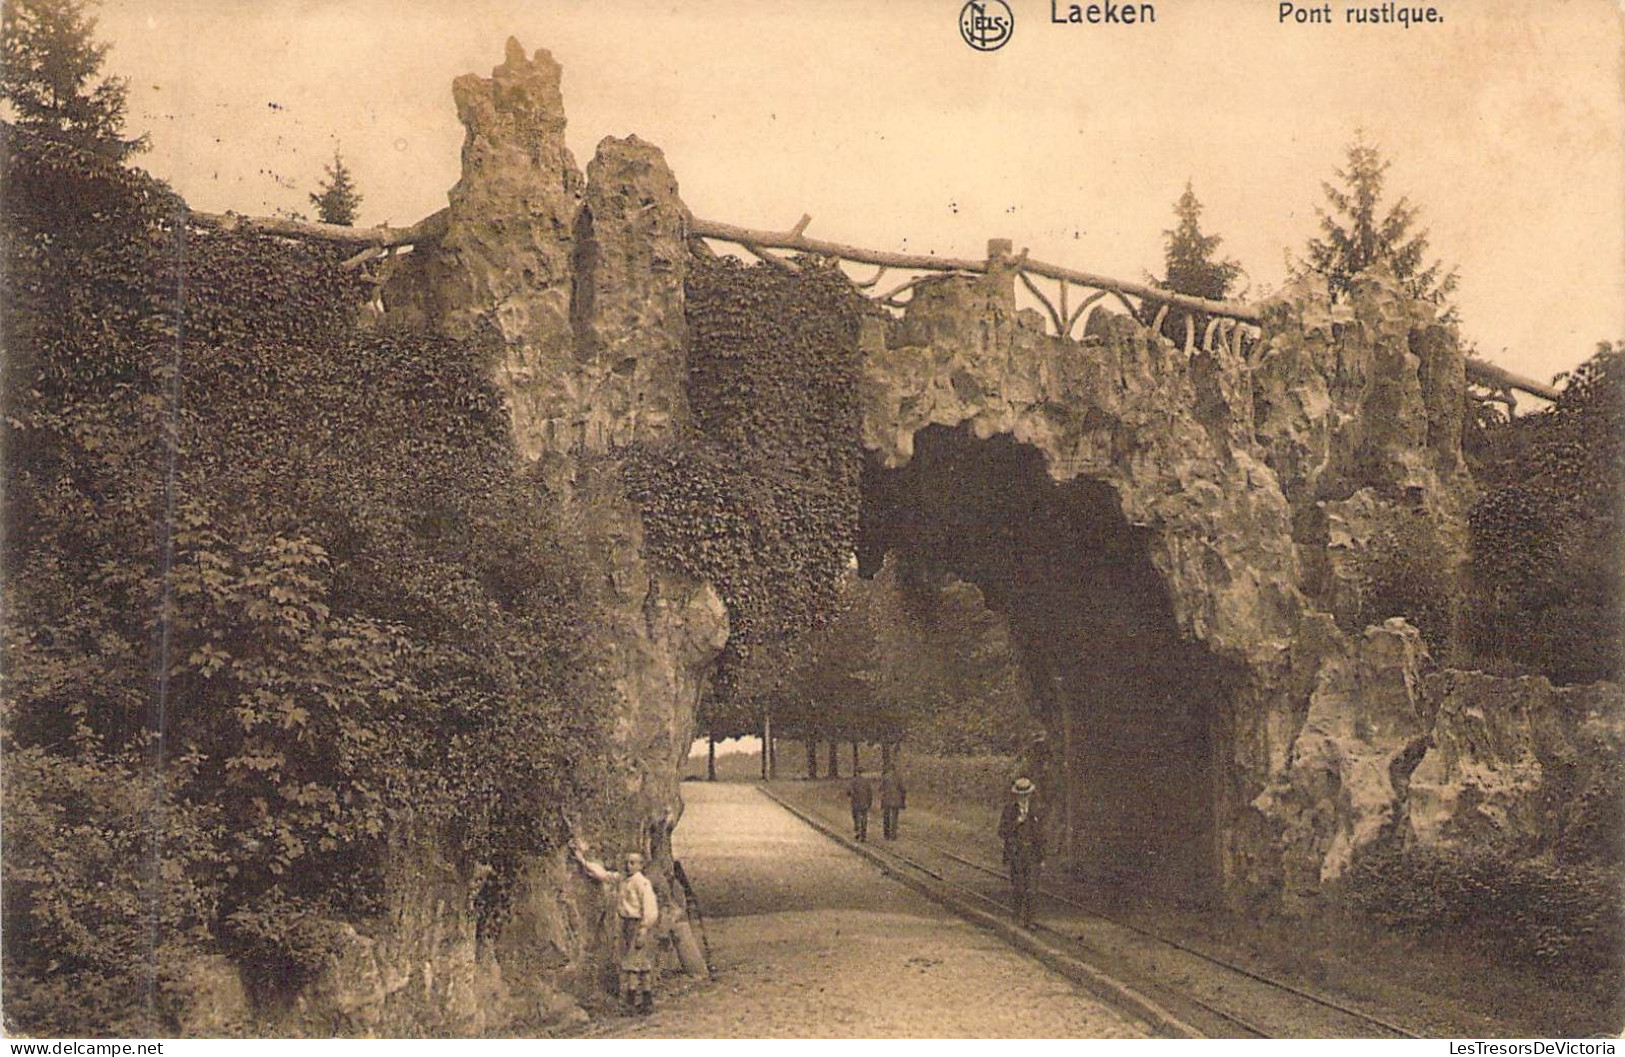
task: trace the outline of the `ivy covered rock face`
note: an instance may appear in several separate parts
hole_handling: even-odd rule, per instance
[[[167,812],[174,887],[165,972],[184,972],[192,951],[228,950],[222,985],[121,1033],[152,1034],[255,1016],[284,1033],[366,1035],[548,1030],[582,1015],[569,994],[593,995],[599,895],[559,850],[572,829],[607,851],[643,849],[664,872],[697,694],[728,634],[728,616],[711,585],[647,562],[640,513],[621,496],[613,466],[580,463],[578,454],[637,441],[660,447],[686,419],[683,211],[659,151],[634,139],[606,142],[587,189],[563,145],[557,65],[514,48],[492,79],[462,78],[455,91],[470,134],[445,240],[402,259],[375,327],[357,328],[367,285],[329,253],[253,237],[189,235],[181,393],[209,392],[209,402],[183,401],[173,580],[185,629],[173,639],[175,801]],[[68,784],[12,786],[34,767],[10,767],[6,802],[42,825],[8,834],[8,937],[59,914],[50,868],[129,875],[79,912],[98,916],[145,897],[133,864],[147,854],[139,826],[76,837],[81,867],[61,855],[56,800],[93,793],[109,810],[147,788],[130,777],[152,665],[142,624],[159,597],[152,544],[175,330],[168,323],[177,255],[162,224],[183,209],[150,180],[51,149],[9,152],[35,194],[7,196],[23,312],[7,371],[34,403],[12,408],[30,434],[8,465],[26,532],[12,534],[20,553],[70,556],[36,564],[38,601],[79,598],[91,607],[35,608],[6,628],[19,707],[9,733],[15,748],[68,743],[77,723],[85,757],[76,768],[37,761]],[[88,1015],[107,1025],[143,992],[138,930],[116,934],[85,922],[97,944],[71,952],[36,943],[23,972],[83,962],[101,1008],[88,1014],[48,987],[7,989],[40,1032],[73,1033]],[[49,629],[108,624],[98,641],[124,646],[93,668],[59,655],[80,638]],[[39,230],[76,240],[77,261],[31,252]],[[61,712],[61,672],[89,675],[79,712]],[[87,460],[89,494],[49,486],[74,460]],[[91,597],[65,589],[90,567]]]
[[[612,693],[595,675],[601,655],[583,562],[556,509],[516,457],[503,400],[468,343],[416,329],[358,329],[366,284],[329,249],[175,226],[184,209],[151,180],[51,142],[7,138],[5,202],[7,274],[15,277],[6,385],[8,583],[16,592],[3,626],[7,671],[5,916],[7,1015],[34,1033],[240,1031],[247,1017],[291,1033],[468,1033],[556,1008],[565,975],[509,974],[506,1006],[469,998],[504,981],[475,938],[498,938],[529,912],[520,896],[536,862],[562,861],[563,809],[606,813]],[[550,930],[574,958],[582,946],[562,927]]]
[[[450,194],[445,236],[407,255],[384,289],[382,331],[419,326],[462,340],[475,352],[474,366],[505,404],[514,455],[545,481],[553,510],[587,558],[580,599],[595,614],[589,634],[598,651],[588,676],[609,700],[590,718],[603,726],[609,743],[594,779],[590,809],[563,802],[545,813],[568,819],[605,856],[636,849],[648,856],[650,874],[665,885],[670,877],[669,834],[682,812],[677,777],[693,737],[696,703],[731,632],[722,579],[708,579],[651,541],[645,510],[628,496],[620,465],[627,450],[655,458],[669,454],[689,430],[686,210],[660,150],[636,137],[603,139],[583,176],[565,144],[561,68],[545,50],[530,55],[510,39],[504,62],[487,78],[466,74],[452,88],[466,132],[461,178]],[[592,994],[591,954],[610,940],[597,934],[599,891],[559,855],[525,859],[508,899],[512,915],[496,946],[509,981],[540,979]],[[529,1023],[557,1020],[543,989],[518,987],[499,1007]],[[447,1003],[469,990],[447,991]]]

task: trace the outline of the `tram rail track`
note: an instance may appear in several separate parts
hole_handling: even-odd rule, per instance
[[[879,854],[889,856],[931,877],[950,888],[990,905],[1000,912],[1006,914],[1014,913],[1012,906],[977,890],[949,879],[940,873],[899,852],[888,848]],[[1211,1015],[1236,1026],[1246,1036],[1260,1038],[1271,1038],[1268,1032],[1244,1018],[1186,994],[1185,999],[1197,1005]],[[1032,930],[1066,940],[1074,939],[1048,925],[1035,923]]]
[[[1044,886],[1039,886],[1040,895],[1151,939],[1228,971],[1240,974],[1255,981],[1360,1021],[1368,1022],[1397,1037],[1414,1039],[1418,1036],[1384,1018],[1359,1010],[1336,1000],[1237,964],[1090,906]],[[968,858],[924,840],[917,840],[921,844],[930,848],[938,854],[988,875],[1003,879],[1004,871]]]
[[[839,824],[760,786],[766,796],[829,838],[867,858],[957,910],[967,904],[979,913],[961,916],[1001,918],[1006,939],[1022,947],[1048,947],[1078,965],[1071,968],[1098,974],[1089,990],[1109,1000],[1114,992],[1135,1013],[1165,1034],[1236,1038],[1315,1037],[1418,1038],[1415,1034],[1389,1020],[1242,965],[1097,909],[1048,886],[1040,887],[1041,898],[1066,911],[1036,925],[1027,934],[1007,922],[1012,913],[1005,871],[918,837],[907,838],[908,852],[895,845],[860,844],[847,838]]]

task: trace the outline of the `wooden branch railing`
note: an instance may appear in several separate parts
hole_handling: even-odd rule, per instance
[[[1239,302],[1212,300],[1177,293],[1146,284],[1117,279],[1032,259],[1024,254],[1009,259],[1061,334],[1069,334],[1078,316],[1106,295],[1133,296],[1159,304],[1256,325],[1264,320],[1261,306]],[[793,228],[780,232],[747,228],[693,217],[689,226],[690,235],[734,243],[767,260],[766,249],[791,250],[876,265],[882,268],[986,274],[990,261],[872,250],[808,237],[803,233],[812,219],[804,214]],[[1557,401],[1561,394],[1556,388],[1516,374],[1479,358],[1467,357],[1465,367],[1471,382],[1495,390],[1517,389],[1549,401]],[[1033,285],[1028,273],[1045,276],[1061,283],[1063,302],[1067,282],[1096,290],[1071,314],[1058,307]],[[1217,318],[1209,322],[1202,339],[1209,345],[1220,330]],[[887,303],[915,282],[911,281],[880,299]],[[1193,322],[1187,316],[1187,346],[1194,341]],[[873,285],[879,276],[859,285],[861,289]]]
[[[295,239],[385,249],[438,239],[445,233],[450,209],[443,209],[406,228],[382,227],[361,228],[276,217],[253,217],[233,213],[219,214],[192,211],[187,215],[188,223],[224,232],[243,231]]]
[[[1533,381],[1489,362],[1469,356],[1466,361],[1467,371],[1471,382],[1492,390],[1520,390],[1554,403],[1561,399],[1561,391],[1552,386]]]
[[[1117,279],[1032,259],[1025,254],[991,253],[988,259],[973,259],[875,250],[809,237],[804,233],[812,218],[804,214],[795,226],[782,232],[754,229],[692,217],[687,230],[692,241],[707,238],[737,244],[776,267],[793,268],[792,264],[766,251],[787,250],[875,265],[881,270],[870,280],[853,284],[862,289],[871,289],[888,269],[975,274],[985,274],[995,262],[1013,267],[1042,303],[1061,334],[1069,334],[1076,320],[1106,296],[1133,297],[1159,303],[1158,325],[1170,307],[1213,316],[1202,338],[1207,345],[1225,328],[1215,325],[1220,318],[1257,326],[1264,319],[1260,305],[1199,298],[1132,281]],[[352,245],[361,251],[344,264],[354,268],[390,249],[439,239],[446,231],[450,210],[443,209],[408,227],[357,228],[281,218],[190,212],[190,223],[223,231],[247,231],[289,238]],[[1501,392],[1519,390],[1555,403],[1562,394],[1554,387],[1525,377],[1478,358],[1467,357],[1466,370],[1470,383]],[[1060,308],[1035,289],[1028,274],[1045,276],[1062,284]],[[1071,312],[1066,311],[1066,287],[1070,283],[1094,290]],[[878,299],[899,308],[897,297],[920,281],[912,278]],[[1194,339],[1194,331],[1188,326],[1187,347]]]
[[[872,250],[808,237],[802,234],[811,218],[805,215],[793,229],[778,232],[747,228],[693,217],[689,225],[689,235],[769,249],[791,250],[893,268],[947,272],[985,273],[990,265],[987,259],[978,260]],[[1110,290],[1204,313],[1222,315],[1252,323],[1263,321],[1259,307],[1238,302],[1211,300],[1181,294],[1140,283],[1102,276],[1024,257],[1012,259],[1023,271],[1098,289]]]

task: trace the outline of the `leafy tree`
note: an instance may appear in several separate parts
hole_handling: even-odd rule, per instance
[[[1003,620],[988,610],[977,587],[960,581],[906,584],[897,563],[889,559],[871,580],[850,576],[843,582],[839,609],[825,626],[803,638],[773,696],[774,714],[787,730],[808,738],[890,740],[906,734],[911,744],[927,751],[953,753],[1009,752],[1024,741],[1036,724],[1028,712],[1018,664]]]
[[[1347,296],[1357,276],[1382,260],[1416,297],[1442,303],[1454,291],[1458,280],[1455,270],[1445,271],[1440,260],[1427,264],[1428,231],[1412,229],[1421,211],[1404,196],[1384,211],[1382,205],[1385,177],[1391,163],[1358,131],[1355,141],[1346,149],[1346,167],[1335,171],[1342,186],[1322,182],[1328,208],[1317,208],[1322,236],[1311,240],[1308,246],[1310,268],[1326,277],[1334,297]]]
[[[867,739],[895,733],[877,724],[883,664],[878,624],[885,602],[876,595],[874,584],[849,574],[840,581],[836,598],[819,627],[801,631],[775,647],[757,651],[749,664],[741,667],[737,696],[748,697],[756,714],[770,710],[779,733],[817,740]]]
[[[889,657],[883,644],[884,624],[892,608],[881,584],[851,575],[844,586],[846,603],[824,630],[801,668],[792,675],[793,699],[826,732],[845,739],[888,740],[897,736],[903,724],[902,704],[888,669]]]
[[[308,195],[316,208],[320,222],[352,227],[357,216],[362,199],[355,186],[352,176],[339,151],[335,149],[333,163],[326,167],[327,178],[321,185],[321,192]]]
[[[887,625],[887,635],[896,638],[912,634],[919,644],[900,643],[889,647],[888,654],[896,657],[906,686],[932,686],[934,699],[919,700],[909,705],[909,741],[919,750],[950,754],[1015,753],[1041,729],[1029,706],[1024,677],[1005,618],[989,609],[978,587],[950,577],[946,582],[927,586],[929,614],[924,622]]]
[[[255,236],[177,230],[169,220],[183,204],[152,178],[67,143],[0,125],[0,235],[7,315],[6,385],[0,391],[0,509],[7,605],[0,615],[0,733],[6,829],[0,876],[6,1027],[33,1034],[173,1034],[192,954],[219,949],[245,963],[259,986],[293,986],[324,963],[333,929],[378,911],[391,851],[432,838],[438,854],[482,880],[482,925],[499,918],[523,858],[563,839],[562,813],[605,794],[601,716],[609,710],[595,667],[590,582],[555,507],[516,463],[503,402],[465,346],[430,334],[358,329],[355,309],[369,293],[335,250]]]
[[[19,128],[52,136],[119,162],[147,147],[147,138],[126,139],[121,136],[126,113],[127,80],[115,77],[98,78],[109,47],[94,40],[96,19],[87,14],[87,0],[11,0],[0,15],[0,96],[11,104]]]

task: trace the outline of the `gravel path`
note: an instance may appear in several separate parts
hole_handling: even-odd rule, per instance
[[[1107,1008],[1060,976],[879,873],[874,867],[811,830],[748,785],[688,783],[683,786],[687,809],[675,836],[675,849],[702,900],[718,981],[663,1002],[653,1017],[623,1024],[614,1034],[637,1037],[1141,1037],[1140,1025]]]

